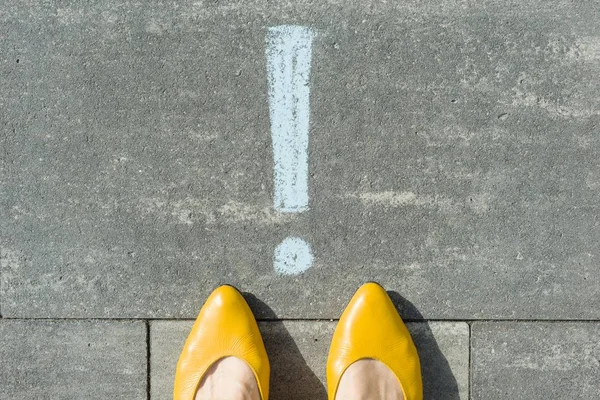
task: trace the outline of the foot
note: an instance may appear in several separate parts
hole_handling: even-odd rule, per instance
[[[341,377],[335,400],[403,400],[403,393],[397,378],[389,368],[384,364],[376,360],[370,359],[362,359],[350,365]]]
[[[256,379],[252,371],[246,363],[240,359],[235,357],[226,357],[216,362],[209,368],[201,381],[198,389],[196,393],[195,400],[261,400]]]

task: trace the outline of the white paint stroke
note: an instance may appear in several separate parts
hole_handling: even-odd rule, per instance
[[[271,128],[274,157],[274,207],[278,212],[300,212],[308,210],[308,152],[309,130],[309,83],[313,34],[312,30],[304,26],[282,25],[269,28],[267,35],[267,66]]]
[[[503,104],[514,106],[534,107],[538,107],[544,110],[553,117],[570,118],[590,118],[600,115],[600,110],[594,108],[590,108],[588,104],[583,103],[570,105],[563,105],[556,102],[537,95],[533,93],[527,93],[513,88],[514,96],[511,103],[503,102]]]
[[[313,262],[313,257],[310,245],[300,238],[294,237],[288,237],[281,242],[274,251],[274,267],[275,271],[283,275],[296,275],[305,271],[311,267]]]
[[[415,193],[406,191],[405,192],[385,191],[383,192],[373,192],[351,193],[347,194],[346,197],[353,198],[358,198],[363,203],[368,206],[386,205],[392,207],[397,207],[409,205],[420,206],[435,205],[435,200],[430,196],[417,196]]]
[[[469,205],[470,201],[465,200],[461,202],[435,195],[419,195],[413,192],[407,191],[402,192],[390,191],[385,191],[381,192],[359,192],[347,193],[339,197],[343,198],[356,199],[367,207],[376,207],[380,206],[388,208],[413,207],[419,207],[440,209],[441,211],[453,213],[458,212],[463,208],[465,204]]]
[[[250,222],[261,225],[275,225],[290,222],[299,217],[295,214],[285,214],[274,211],[272,207],[242,202],[235,200],[230,200],[221,205],[217,205],[208,200],[188,197],[176,200],[171,200],[164,197],[148,197],[139,199],[137,207],[143,215],[160,216],[169,218],[178,224],[192,225],[196,223],[202,223],[208,226],[218,224],[234,224],[242,222]]]

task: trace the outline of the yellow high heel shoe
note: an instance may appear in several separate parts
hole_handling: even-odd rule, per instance
[[[270,367],[268,358],[260,332],[253,314],[245,300],[238,290],[230,286],[225,285],[214,290],[205,303],[200,312],[186,341],[177,366],[174,389],[174,400],[193,400],[204,375],[211,365],[223,358],[231,356],[236,357],[246,362],[254,374],[260,394],[262,400],[268,400],[269,390]]]
[[[405,400],[422,400],[422,385],[420,363],[418,355],[410,334],[385,290],[378,284],[370,282],[361,286],[355,294],[342,315],[334,333],[327,362],[327,379],[329,400],[334,400],[342,376],[349,366],[360,359],[372,359],[380,361],[392,371],[400,384]]]

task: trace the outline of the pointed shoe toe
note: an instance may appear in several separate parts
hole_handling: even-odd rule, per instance
[[[355,294],[342,315],[334,333],[327,363],[327,377],[329,400],[334,400],[341,377],[350,365],[361,359],[372,359],[380,361],[392,371],[400,383],[404,396],[404,400],[422,400],[422,385],[420,363],[416,348],[406,327],[391,300],[384,289],[377,283],[369,282],[360,287]]]
[[[240,292],[232,286],[224,285],[214,290],[201,309],[198,316],[186,341],[177,365],[174,389],[174,400],[193,400],[201,380],[211,365],[225,357],[236,357],[246,362],[254,374],[262,400],[268,400],[270,368],[267,353],[257,324],[253,314]]]

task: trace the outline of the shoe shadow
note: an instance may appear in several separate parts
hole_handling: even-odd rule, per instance
[[[273,310],[251,293],[244,292],[243,294],[251,308],[260,318],[266,320],[258,322],[268,354],[271,367],[270,388],[270,400],[318,400],[327,398],[326,390],[324,385],[307,364],[293,337],[287,329],[284,321],[278,320]],[[323,371],[326,365],[322,365]]]
[[[426,320],[413,323],[407,323],[412,335],[420,357],[424,395],[424,400],[460,400],[460,394],[458,384],[454,375],[446,358],[441,351],[435,339],[428,322]],[[389,295],[402,317],[409,320],[423,320],[423,316],[412,303],[407,300],[398,293],[394,291],[387,291]]]

